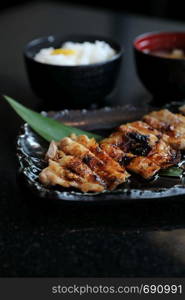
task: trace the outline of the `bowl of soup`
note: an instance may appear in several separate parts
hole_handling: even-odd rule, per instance
[[[52,36],[43,37],[33,40],[27,44],[24,50],[24,56],[26,68],[31,86],[36,95],[45,100],[52,108],[59,107],[70,107],[77,108],[90,106],[93,103],[99,102],[111,93],[114,89],[119,72],[122,56],[122,47],[117,43],[108,38],[97,36],[69,36],[65,37],[61,36],[51,35]]]
[[[185,32],[153,32],[140,35],[135,39],[133,44],[136,67],[137,73],[140,79],[144,85],[151,93],[155,97],[155,101],[159,101],[160,105],[163,102],[168,102],[171,100],[182,100],[185,96]]]

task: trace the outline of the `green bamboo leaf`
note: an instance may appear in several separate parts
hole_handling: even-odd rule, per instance
[[[179,167],[171,167],[160,171],[159,174],[160,176],[173,177],[181,177],[183,174],[183,170]]]
[[[94,137],[96,140],[100,140],[102,137],[98,135],[75,128],[61,123],[51,118],[47,117],[44,116],[38,113],[27,108],[10,97],[5,95],[4,97],[6,100],[10,105],[22,119],[30,125],[30,127],[42,137],[49,142],[53,140],[57,141],[73,133],[77,135],[86,135],[90,138]]]

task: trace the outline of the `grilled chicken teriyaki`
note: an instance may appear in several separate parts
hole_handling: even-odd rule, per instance
[[[67,155],[63,152],[58,149],[58,145],[53,140],[49,147],[48,151],[46,155],[46,159],[50,162],[48,167],[42,170],[39,177],[40,181],[46,185],[55,185],[57,184],[66,187],[74,187],[79,189],[84,192],[89,191],[103,191],[106,187],[104,182],[84,163],[79,158],[69,155]]]
[[[178,152],[174,150],[167,144],[163,138],[163,134],[147,125],[146,123],[139,121],[123,125],[119,127],[117,132],[115,132],[101,142],[101,148],[105,150],[108,154],[120,164],[125,166],[127,170],[136,173],[140,175],[146,179],[150,178],[156,174],[161,168],[165,168],[170,166],[178,162],[179,157]]]
[[[185,117],[181,115],[173,114],[167,110],[162,110],[158,112],[152,112],[143,118],[144,121],[138,121],[122,125],[113,133],[107,138],[103,139],[99,144],[94,139],[90,139],[84,135],[80,136],[72,135],[63,139],[58,142],[51,142],[50,146],[46,155],[48,163],[48,167],[41,171],[39,178],[42,183],[46,185],[60,185],[64,187],[74,187],[84,192],[100,192],[106,190],[113,190],[119,185],[127,180],[130,172],[138,174],[147,179],[151,178],[161,169],[166,168],[179,162],[180,158],[180,153],[178,149],[185,149],[185,143],[182,136],[185,136]]]
[[[165,109],[158,111],[154,111],[143,117],[144,122],[148,123],[151,127],[155,128],[165,134],[167,142],[168,142],[173,148],[183,150],[185,149],[185,116],[184,116],[180,114],[175,114],[166,109]]]
[[[105,152],[101,149],[94,139],[89,139],[85,136],[76,137],[74,134],[71,138],[67,137],[63,139],[58,143],[52,142],[46,156],[49,160],[49,166],[41,172],[40,177],[41,182],[47,185],[52,185],[59,184],[63,186],[74,187],[78,188],[85,192],[92,191],[97,192],[108,189],[109,190],[115,189],[117,186],[125,181],[129,175],[123,166],[122,167]],[[64,184],[60,183],[60,173]]]

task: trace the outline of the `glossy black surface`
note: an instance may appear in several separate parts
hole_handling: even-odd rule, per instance
[[[16,173],[17,169],[15,149],[15,140],[22,123],[5,102],[1,100],[0,119],[0,139],[1,143],[0,152],[0,178],[1,182],[0,197],[0,276],[100,276],[147,276],[185,276],[185,201],[178,201],[173,198],[162,203],[158,200],[145,203],[136,202],[133,209],[133,203],[116,206],[98,206],[66,205],[58,205],[54,202],[41,201],[30,193],[23,183],[21,179],[17,180]],[[1,49],[0,64],[0,91],[20,100],[24,105],[37,110],[48,110],[42,102],[34,96],[29,86],[22,57],[22,50],[27,42],[37,37],[48,35],[53,32],[68,35],[72,33],[77,34],[98,34],[111,37],[124,45],[125,50],[121,73],[115,93],[107,102],[113,105],[124,105],[128,103],[141,104],[147,103],[151,98],[138,79],[135,72],[132,48],[132,41],[137,35],[147,31],[164,30],[184,30],[184,24],[112,13],[72,7],[62,5],[53,1],[52,4],[46,3],[25,5],[1,13],[0,18]],[[56,111],[55,103],[51,102],[52,109]],[[74,23],[68,21],[73,19]]]
[[[60,105],[60,101],[67,107],[72,107],[76,108],[89,106],[95,102],[102,102],[102,99],[109,95],[114,88],[119,72],[123,53],[121,47],[115,42],[108,38],[96,35],[90,36],[92,35],[77,36],[79,35],[60,36],[50,35],[50,36],[39,38],[28,43],[24,51],[24,55],[26,67],[31,86],[34,92],[42,99],[48,102],[53,101]],[[98,40],[107,42],[116,52],[114,57],[107,61],[94,64],[75,66],[61,66],[46,64],[35,61],[34,57],[41,49],[50,47],[59,48],[67,41],[71,41],[81,43],[88,41],[93,43]]]
[[[40,183],[38,178],[41,171],[46,165],[44,158],[48,148],[48,144],[41,138],[26,124],[22,127],[22,133],[18,136],[17,143],[17,154],[20,168],[19,169],[20,174],[24,176],[24,180],[30,191],[40,198],[53,200],[68,201],[79,202],[83,202],[85,206],[87,202],[103,203],[105,206],[108,202],[113,204],[122,203],[126,201],[140,200],[140,204],[144,200],[160,199],[163,201],[167,198],[179,198],[183,199],[185,195],[185,181],[184,176],[180,177],[167,177],[158,175],[151,181],[143,180],[137,176],[132,175],[127,182],[119,186],[113,191],[108,191],[97,193],[86,193],[73,189],[63,188],[58,186],[52,187],[47,187]],[[105,108],[97,110],[62,111],[54,112],[46,114],[63,123],[69,123],[85,130],[94,131],[96,130],[101,136],[105,137],[114,130],[114,128],[129,121],[135,121],[139,119],[150,110],[154,110],[152,107],[127,105],[127,106],[111,108]]]

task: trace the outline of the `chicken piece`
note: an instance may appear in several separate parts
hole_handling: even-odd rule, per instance
[[[124,167],[125,166],[134,158],[137,156],[130,153],[126,153],[122,151],[119,147],[111,143],[111,139],[113,140],[115,139],[109,138],[105,139],[100,143],[100,145],[101,149],[103,150],[112,158],[122,166]]]
[[[129,123],[122,125],[118,128],[118,131],[121,131],[123,134],[123,139],[125,139],[125,152],[130,152],[136,155],[146,156],[156,144],[158,142],[162,135],[156,131],[155,133],[153,129],[152,129],[145,123],[140,121],[136,121],[138,122]]]
[[[39,176],[39,180],[45,185],[60,185],[64,187],[72,187],[77,188],[85,192],[101,192],[105,189],[105,185],[97,175],[92,172],[89,168],[78,159],[74,157],[65,155],[58,161],[54,161],[49,158],[49,165],[47,168],[43,169]]]
[[[175,149],[184,150],[185,148],[185,116],[184,116],[180,114],[175,114],[166,109],[165,109],[158,111],[154,111],[143,117],[143,120],[152,127],[165,134],[164,136],[166,141]]]
[[[93,148],[94,153],[88,149],[86,142],[88,141],[90,147],[90,143],[94,144],[95,142],[87,138],[85,143],[84,137],[82,138],[80,143],[75,141],[73,135],[73,139],[69,138],[65,138],[60,141],[59,145],[59,149],[66,154],[74,156],[79,158],[84,163],[94,172],[102,179],[102,181],[106,183],[107,189],[111,190],[115,188],[120,184],[124,182],[128,176],[128,173],[115,162],[105,153],[99,148],[97,144]],[[83,139],[84,145],[82,143]]]
[[[45,156],[46,161],[47,160],[50,159],[55,160],[53,159],[57,159],[58,150],[57,143],[53,141],[52,140],[49,146],[48,150]]]
[[[131,141],[133,137],[133,131],[134,129],[137,133],[134,140],[139,140],[138,144],[138,148],[136,149],[133,147],[135,153],[142,154],[142,155],[146,153],[147,157],[158,165],[162,168],[165,168],[170,166],[171,165],[178,163],[180,159],[180,155],[179,151],[174,150],[168,143],[168,139],[166,135],[153,128],[146,123],[141,121],[135,121],[137,122],[128,123],[130,124],[120,126],[119,129],[120,130],[124,132],[131,132]],[[132,146],[135,145],[133,142]],[[138,137],[137,135],[138,133],[139,135]]]
[[[79,159],[76,157],[68,155],[63,154],[62,159],[61,157],[58,161],[61,167],[66,168],[67,168],[71,171],[80,176],[85,180],[90,183],[94,184],[95,183],[101,184],[105,189],[106,185],[105,182],[95,173],[84,163]]]
[[[165,168],[177,162],[178,158],[177,152],[170,147],[163,139],[163,134],[152,128],[144,122],[138,121],[136,122],[130,123],[122,125],[118,128],[118,131],[111,134],[109,138],[105,139],[101,142],[101,148],[105,150],[108,154],[122,165],[125,165],[126,169],[135,173],[139,174],[146,179],[153,177],[161,168]]]
[[[54,185],[58,184],[64,187],[74,187],[86,192],[100,192],[106,190],[112,190],[122,183],[125,182],[130,175],[127,171],[137,173],[146,179],[150,179],[162,168],[166,168],[179,162],[180,158],[180,151],[177,149],[185,149],[185,117],[179,114],[174,114],[165,109],[158,112],[153,112],[145,116],[144,121],[138,121],[122,125],[106,139],[102,140],[99,145],[93,138],[89,139],[86,135],[77,136],[74,134],[57,142],[52,141],[46,154],[46,159],[49,163],[48,167],[43,170],[40,174],[39,179],[44,185]]]
[[[131,160],[131,161],[127,166],[127,170],[131,171],[132,172],[142,176],[145,179],[150,179],[160,170],[160,166],[159,166],[154,162],[147,157],[143,157],[139,156]]]
[[[181,156],[180,151],[174,149],[162,139],[161,138],[157,144],[156,142],[156,145],[149,153],[147,157],[158,165],[160,166],[160,168],[164,169],[171,166],[176,164],[180,162]]]
[[[142,121],[135,121],[130,123],[124,124],[118,127],[118,129],[119,131],[128,132],[128,133],[134,131],[132,130],[136,130],[138,134],[139,133],[143,135],[149,136],[151,141],[151,142],[155,143],[157,139],[161,138],[163,135],[162,133],[148,125],[148,124]]]
[[[184,116],[185,112],[185,105],[181,105],[183,106],[179,107],[179,112],[183,114]]]
[[[87,136],[83,135],[79,136],[73,135],[70,137],[75,141],[79,143],[85,147],[89,150],[100,160],[106,165],[107,170],[108,170],[122,183],[124,179],[124,181],[130,176],[127,172],[124,167],[121,166],[114,160],[102,149],[101,149],[99,145],[94,138],[89,139]]]
[[[148,179],[152,177],[159,171],[160,167],[146,157],[139,155],[139,156],[134,153],[128,151],[132,151],[132,149],[129,150],[129,144],[124,135],[121,131],[120,132],[116,132],[112,134],[111,134],[110,138],[107,138],[102,141],[101,142],[101,148],[103,149],[114,159],[122,166],[123,165],[128,170],[134,173],[136,173],[140,175],[146,179]],[[137,147],[137,146],[133,147],[136,151]],[[142,151],[145,152],[145,149]]]

